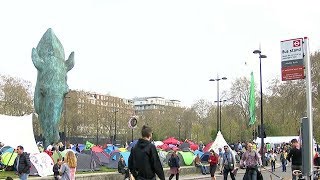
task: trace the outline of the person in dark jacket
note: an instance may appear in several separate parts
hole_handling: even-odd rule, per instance
[[[18,175],[20,179],[21,180],[27,180],[30,173],[31,164],[30,160],[29,155],[28,153],[24,152],[24,150],[23,146],[19,146],[18,145],[17,150],[18,155],[16,159],[15,158],[14,166],[16,169]]]
[[[171,156],[168,162],[168,163],[170,167],[170,174],[171,174],[169,178],[169,180],[171,180],[174,176],[174,175],[176,176],[176,180],[179,180],[179,176],[180,160],[176,153],[176,151],[174,151]]]
[[[55,180],[59,180],[60,179],[59,170],[61,166],[62,162],[62,160],[61,159],[57,159],[57,162],[53,167],[54,178]]]
[[[155,145],[150,142],[150,141],[152,137],[152,129],[149,127],[144,125],[141,130],[142,138],[139,139],[137,143],[131,150],[130,156],[129,157],[128,166],[131,173],[136,180],[154,180],[156,179],[156,175],[158,176],[160,180],[165,180],[165,176]]]
[[[302,153],[299,142],[298,143],[297,139],[293,139],[291,140],[292,146],[292,148],[286,158],[289,162],[292,162],[291,167],[293,173],[294,170],[298,170],[302,171]],[[295,180],[296,178],[296,176],[293,176],[292,179]]]
[[[124,180],[125,179],[129,178],[129,171],[126,167],[126,164],[122,156],[121,156],[118,163],[118,172],[122,174],[125,174]]]

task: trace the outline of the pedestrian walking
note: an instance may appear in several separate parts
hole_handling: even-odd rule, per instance
[[[213,151],[215,150],[210,150],[210,155],[208,161],[210,165],[210,169],[211,179],[214,180],[216,179],[215,174],[219,158],[219,156]]]
[[[271,149],[269,156],[271,167],[271,171],[274,172],[275,170],[275,164],[277,156],[275,152],[272,150]]]
[[[295,169],[296,170],[302,171],[302,152],[300,146],[300,145],[297,139],[292,139],[291,141],[291,145],[292,147],[289,153],[288,154],[286,159],[290,162],[292,163],[291,166],[292,173]],[[292,174],[292,179],[295,180],[298,178]]]
[[[25,153],[24,150],[23,146],[18,146],[16,150],[18,155],[16,159],[15,158],[14,167],[15,167],[20,180],[27,180],[30,173],[31,163],[29,155],[26,151]]]
[[[178,156],[177,155],[176,151],[174,151],[171,156],[169,160],[168,159],[168,163],[170,168],[170,174],[171,174],[169,178],[169,180],[170,180],[175,176],[176,176],[176,180],[179,180],[179,174],[180,164],[180,160]]]
[[[243,154],[241,159],[240,162],[240,167],[245,168],[246,170],[243,180],[256,180],[258,179],[257,176],[259,172],[258,171],[258,166],[262,164],[261,159],[258,153],[252,149],[252,144],[250,143],[248,143],[246,147],[247,149],[247,151]]]
[[[150,141],[152,137],[152,131],[151,127],[144,125],[141,130],[142,138],[139,139],[137,143],[132,149],[129,158],[128,166],[131,173],[136,180],[154,180],[156,179],[156,175],[158,176],[160,180],[165,180],[164,172],[156,149],[155,145],[150,142]]]
[[[227,180],[228,175],[230,172],[231,179],[234,180],[235,180],[235,177],[233,171],[235,167],[234,168],[235,162],[235,161],[234,157],[231,152],[231,151],[227,145],[225,146],[224,147],[224,151],[225,151],[223,155],[223,161],[224,169],[223,167],[224,171],[223,169],[224,180]]]
[[[282,167],[282,172],[286,172],[287,158],[286,160],[287,154],[287,153],[285,149],[283,149],[280,156],[280,159]]]

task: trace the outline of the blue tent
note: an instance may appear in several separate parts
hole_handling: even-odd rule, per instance
[[[14,150],[15,149],[9,146],[5,146],[0,149],[0,154],[4,154],[6,152],[10,152],[11,154]]]
[[[128,161],[130,154],[130,152],[128,151],[124,152],[120,152],[121,156],[123,157],[126,164],[127,167],[128,165]]]
[[[111,154],[113,151],[118,150],[118,147],[117,147],[113,145],[108,145],[107,148],[104,149],[105,152],[109,154]]]
[[[199,153],[199,158],[200,156],[201,158],[204,153],[198,150],[196,150],[195,152],[194,150],[194,154],[196,157]]]
[[[200,158],[202,162],[207,162],[209,158],[210,154],[210,152],[205,152]]]
[[[78,144],[78,146],[80,150],[81,153],[85,148],[85,145],[83,144]],[[76,145],[72,147],[72,149],[75,153],[76,152]]]
[[[137,144],[138,140],[134,140],[134,141],[130,143],[129,147],[131,148],[135,146]]]

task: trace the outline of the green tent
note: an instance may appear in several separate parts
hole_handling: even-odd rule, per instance
[[[4,165],[11,166],[13,166],[15,160],[18,154],[17,153],[5,152],[5,153],[1,155],[2,160],[1,161]]]
[[[178,152],[183,158],[184,164],[188,166],[192,165],[192,164],[194,160],[194,154],[192,152],[188,152],[178,151]],[[181,162],[181,159],[180,160]]]

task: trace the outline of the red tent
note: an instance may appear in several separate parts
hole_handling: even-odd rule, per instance
[[[97,146],[94,146],[90,149],[94,152],[104,152],[104,151],[101,147]]]
[[[157,146],[163,150],[165,150],[169,148],[170,147],[166,144],[164,144],[160,146]]]
[[[199,149],[199,146],[196,144],[190,144],[190,149],[192,149],[194,151]]]
[[[190,144],[191,145],[196,144],[192,141],[187,139],[186,142]]]
[[[169,137],[168,139],[164,140],[163,139],[163,143],[168,144],[172,144],[176,145],[180,143],[178,140],[173,137]]]
[[[208,152],[210,149],[213,143],[213,141],[209,143],[203,148],[203,152]]]

